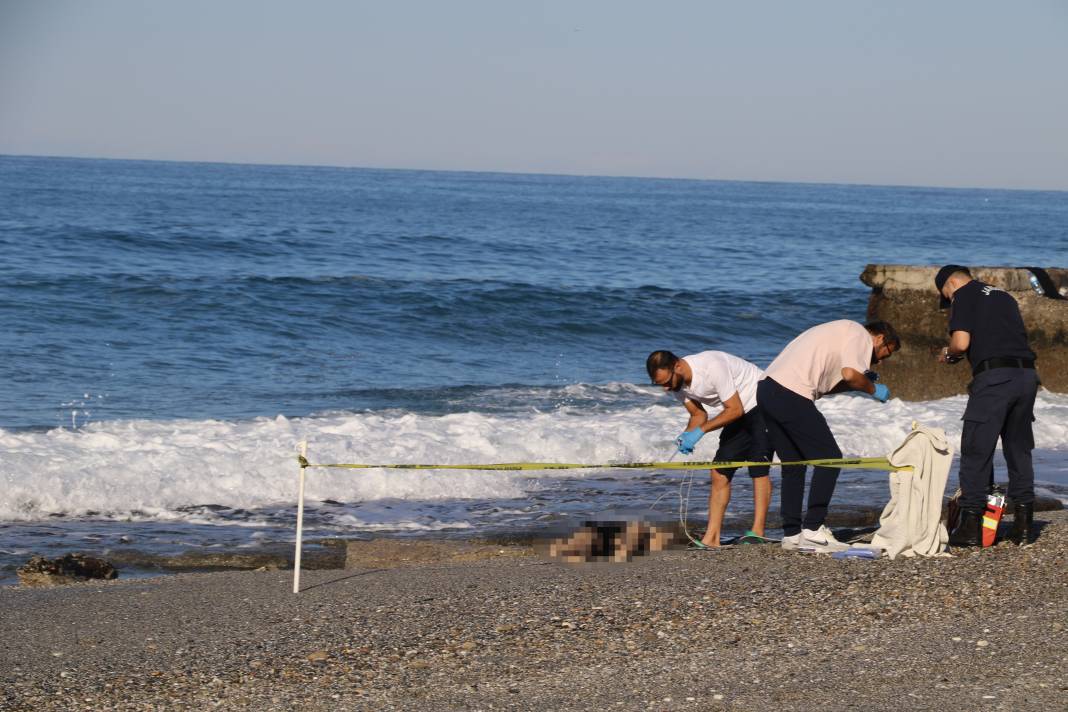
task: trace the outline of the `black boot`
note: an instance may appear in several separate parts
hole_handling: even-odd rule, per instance
[[[961,509],[960,514],[960,519],[956,528],[950,535],[948,542],[950,546],[964,547],[971,546],[978,546],[982,548],[983,510]]]
[[[1032,502],[1027,504],[1014,504],[1014,519],[1010,536],[1011,540],[1020,545],[1032,544],[1035,540],[1033,532],[1033,520],[1034,506]]]

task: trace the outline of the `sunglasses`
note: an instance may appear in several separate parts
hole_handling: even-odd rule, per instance
[[[670,388],[674,385],[674,380],[677,374],[675,374],[674,370],[671,370],[666,380],[660,381],[652,381],[653,385],[664,388]]]

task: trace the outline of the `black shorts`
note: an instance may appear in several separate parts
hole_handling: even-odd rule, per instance
[[[741,418],[725,426],[720,432],[719,446],[714,457],[715,461],[753,461],[770,462],[773,452],[760,408],[754,407]],[[770,467],[766,466],[748,467],[750,478],[769,476]],[[716,469],[731,480],[737,468]]]

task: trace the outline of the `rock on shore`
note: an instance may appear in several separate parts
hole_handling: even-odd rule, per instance
[[[1008,543],[947,558],[867,561],[834,559],[783,551],[775,546],[736,547],[710,552],[675,550],[620,564],[561,565],[523,554],[449,563],[412,561],[404,567],[305,572],[301,594],[290,593],[290,571],[179,574],[155,579],[80,584],[60,589],[0,588],[0,708],[15,710],[79,709],[390,710],[515,709],[654,710],[938,710],[961,707],[989,710],[1062,709],[1068,685],[1065,656],[1068,649],[1068,511],[1040,514],[1041,535],[1034,547],[1020,548]]]
[[[32,557],[25,565],[18,569],[17,574],[21,584],[25,586],[39,586],[43,587],[65,585],[91,579],[115,579],[119,573],[110,562],[76,553],[70,553],[56,559],[50,560],[40,556]]]

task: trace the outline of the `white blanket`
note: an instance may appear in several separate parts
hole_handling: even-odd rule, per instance
[[[911,470],[892,471],[889,475],[891,498],[883,511],[871,545],[883,549],[892,560],[898,556],[935,556],[944,553],[949,535],[941,521],[942,502],[953,454],[943,430],[936,428],[928,428],[913,422],[913,429],[899,447],[887,456],[893,466],[912,466]]]

